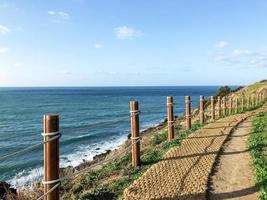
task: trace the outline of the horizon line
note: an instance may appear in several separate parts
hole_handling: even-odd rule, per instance
[[[109,86],[105,85],[91,86],[0,86],[0,88],[82,88],[105,87],[178,87],[183,86],[181,87],[188,86],[192,87],[205,86],[244,86],[247,84],[241,84],[243,85],[237,84],[217,84],[213,85],[207,84],[201,84],[199,85],[115,85]]]

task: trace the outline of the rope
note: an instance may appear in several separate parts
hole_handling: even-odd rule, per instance
[[[55,136],[51,138],[50,138],[47,140],[41,143],[36,144],[30,147],[28,147],[24,149],[20,150],[10,154],[5,155],[1,157],[0,156],[0,160],[2,160],[16,155],[32,150],[49,142],[57,139],[61,137],[61,134]]]
[[[42,180],[42,182],[44,185],[48,185],[60,182],[60,179],[58,179],[54,180],[46,181]]]
[[[140,139],[141,141],[142,137],[140,136],[136,137],[131,137],[131,140],[136,140]]]
[[[167,124],[168,122],[168,127],[174,127],[175,123],[175,121],[168,121]]]
[[[167,103],[167,106],[173,106],[175,104],[173,103]]]
[[[50,190],[45,193],[40,197],[36,200],[41,200],[45,198],[43,197],[45,197],[50,193],[53,191],[58,187],[59,187],[60,183],[57,184],[50,189]]]
[[[60,181],[62,181],[70,179],[83,173],[86,172],[91,169],[95,167],[103,164],[114,160],[130,150],[132,146],[132,144],[130,144],[130,145],[123,150],[123,151],[116,155],[106,160],[101,161],[90,166],[86,168],[79,171],[73,173],[73,174],[60,178]],[[138,139],[133,143],[136,143],[142,140],[141,139],[140,137],[139,139]]]
[[[104,126],[106,127],[110,127],[114,125],[114,122],[113,120],[108,120],[100,122],[99,122],[95,124],[87,124],[75,127],[63,127],[64,132],[71,132],[77,130],[85,130],[97,128],[100,128]],[[125,116],[118,118],[114,118],[118,121],[115,121],[116,122],[125,121],[123,120],[128,120],[130,119],[128,115],[126,116]]]
[[[131,117],[135,116],[141,113],[141,111],[137,110],[132,110],[134,111],[130,111]]]
[[[52,136],[59,135],[62,133],[60,131],[56,131],[56,132],[45,133],[41,133],[42,136]]]
[[[57,183],[57,184],[50,189],[50,190],[45,193],[40,197],[36,200],[41,200],[58,187],[62,181],[70,179],[83,173],[86,172],[91,169],[95,167],[111,161],[114,160],[130,150],[132,146],[132,144],[131,144],[121,152],[118,154],[106,160],[101,161],[90,166],[86,168],[79,171],[75,172],[72,174],[68,176],[63,177],[55,180],[45,181],[43,179],[42,183],[45,185]],[[139,142],[141,140],[141,136],[139,137],[135,137],[131,139],[136,139],[135,143]]]

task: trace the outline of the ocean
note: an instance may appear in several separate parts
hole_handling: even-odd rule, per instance
[[[144,129],[158,124],[166,118],[166,96],[174,96],[174,115],[181,115],[184,111],[184,96],[190,94],[193,108],[199,106],[199,96],[202,95],[208,97],[212,95],[218,90],[219,86],[173,86],[171,87],[99,87],[33,88],[0,88],[0,157],[36,144],[42,142],[43,120],[44,113],[60,113],[60,128],[62,132],[62,136],[60,140],[60,167],[76,166],[87,160],[91,160],[94,156],[116,148],[126,140],[130,130],[129,101],[134,100],[139,100],[140,116],[140,128]],[[43,154],[43,148],[42,146],[32,151],[28,152],[8,158],[4,160],[0,160],[0,180],[6,181],[14,185],[20,186],[39,178],[42,176]]]

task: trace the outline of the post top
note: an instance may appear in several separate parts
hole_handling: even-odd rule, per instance
[[[185,96],[185,99],[190,100],[190,96]]]
[[[59,114],[55,113],[45,113],[44,115],[44,119],[49,119],[47,120],[51,119],[54,119],[59,118]]]
[[[138,110],[138,101],[130,101],[130,109],[133,110]]]
[[[138,104],[138,101],[134,100],[130,101],[130,104]]]

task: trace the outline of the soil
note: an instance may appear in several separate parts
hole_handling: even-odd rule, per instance
[[[236,129],[230,136],[228,140],[223,147],[222,152],[220,153],[218,161],[216,165],[212,176],[211,177],[209,194],[207,199],[214,200],[228,199],[235,200],[254,200],[258,199],[258,192],[254,182],[254,176],[252,168],[252,163],[250,155],[246,148],[246,146],[252,124],[251,119],[249,118],[241,123]]]

